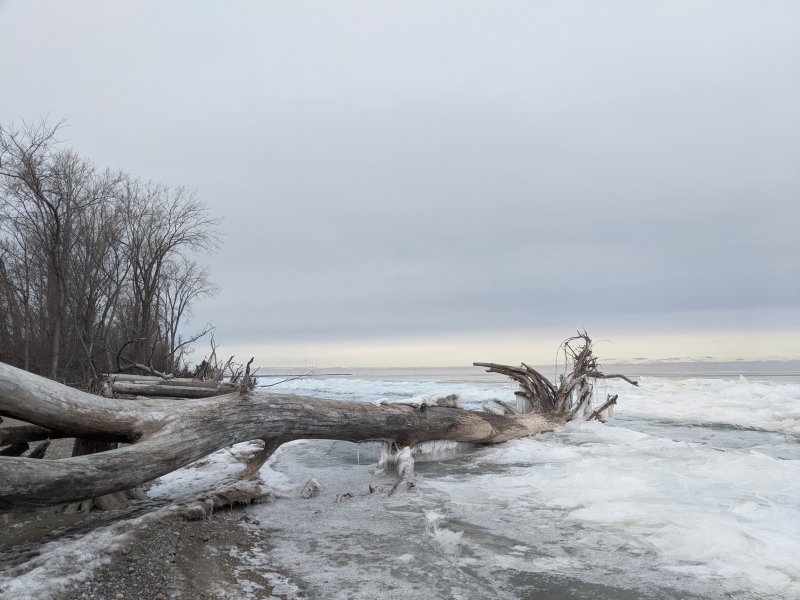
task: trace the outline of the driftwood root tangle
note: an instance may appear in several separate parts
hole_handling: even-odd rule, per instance
[[[485,362],[476,362],[472,365],[486,368],[487,372],[503,374],[519,383],[520,389],[516,393],[518,400],[517,412],[525,413],[532,412],[549,415],[556,420],[571,420],[582,409],[588,409],[593,389],[592,381],[598,379],[620,378],[636,387],[637,382],[621,374],[607,374],[601,371],[592,349],[592,341],[585,332],[579,332],[576,336],[567,339],[560,346],[559,351],[563,350],[566,363],[571,363],[571,368],[561,375],[557,387],[538,371],[523,362],[519,367]],[[599,411],[607,409],[612,403]]]

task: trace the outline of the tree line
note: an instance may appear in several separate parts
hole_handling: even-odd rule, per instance
[[[201,332],[185,338],[182,331],[194,301],[217,291],[205,268],[192,258],[197,251],[212,251],[218,243],[215,220],[204,203],[184,188],[173,189],[157,183],[140,181],[121,171],[102,170],[57,139],[64,122],[53,124],[43,121],[0,126],[0,361],[65,382],[90,386],[102,372],[132,369],[168,373],[184,369],[188,346]]]

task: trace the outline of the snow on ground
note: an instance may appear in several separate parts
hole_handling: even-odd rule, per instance
[[[218,451],[177,470],[163,476],[154,482],[147,493],[148,497],[153,499],[174,501],[189,500],[196,498],[209,490],[226,482],[231,482],[235,481],[248,457],[262,448],[263,444],[256,442],[244,442]]]
[[[621,394],[615,420],[608,423],[574,423],[558,431],[489,448],[437,443],[415,451],[418,492],[391,496],[369,492],[370,485],[391,489],[395,476],[375,470],[381,446],[318,441],[289,443],[280,448],[260,472],[264,481],[284,497],[274,503],[250,509],[272,535],[274,547],[239,557],[248,569],[257,570],[288,597],[303,597],[299,589],[312,589],[311,597],[374,598],[494,597],[511,599],[569,588],[572,598],[669,597],[737,598],[765,597],[789,599],[800,597],[800,437],[800,384],[769,381],[643,378],[638,388],[614,380],[597,384],[598,401],[608,393]],[[50,597],[69,583],[83,581],[137,526],[161,517],[171,503],[186,501],[233,480],[256,445],[249,443],[225,449],[160,479],[149,490],[152,512],[102,525],[82,534],[43,544],[38,553],[0,567],[0,600]],[[490,398],[513,400],[513,386],[493,383],[347,380],[342,378],[288,383],[292,391],[353,400],[406,402],[458,393],[464,405],[474,408]],[[296,498],[297,492],[313,476],[322,483],[322,492],[307,501]]]
[[[0,600],[14,600],[27,599],[46,600],[61,593],[67,586],[86,581],[98,567],[111,562],[111,554],[122,547],[130,535],[143,525],[160,520],[175,511],[174,504],[194,499],[205,492],[216,489],[233,480],[243,467],[242,461],[259,445],[249,442],[221,450],[157,480],[148,491],[151,504],[136,503],[129,509],[118,511],[119,519],[107,524],[108,519],[103,519],[101,524],[90,530],[47,542],[29,552],[29,556],[0,565]],[[276,483],[282,478],[276,474],[273,478]],[[95,513],[86,519],[91,522]]]
[[[88,579],[97,568],[112,561],[111,554],[123,546],[128,536],[137,528],[148,522],[157,520],[163,516],[162,509],[158,509],[143,516],[113,523],[82,534],[47,542],[39,548],[34,556],[18,564],[0,567],[0,600],[13,600],[28,599],[47,600],[57,595],[70,585],[80,583]]]

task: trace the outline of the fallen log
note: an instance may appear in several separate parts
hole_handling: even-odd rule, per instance
[[[17,442],[0,450],[0,457],[13,456],[18,456],[23,454],[29,450],[29,444],[25,442]]]
[[[409,489],[415,485],[412,448],[419,443],[437,440],[494,444],[551,430],[572,420],[582,407],[587,415],[592,395],[591,379],[604,376],[591,352],[591,340],[583,333],[564,342],[565,353],[573,358],[573,369],[562,376],[558,388],[524,362],[520,367],[483,363],[474,363],[511,377],[522,384],[520,394],[533,412],[516,414],[512,407],[499,403],[489,413],[461,409],[453,396],[433,403],[377,405],[257,391],[249,383],[249,368],[235,391],[219,396],[194,398],[181,401],[156,397],[112,398],[88,394],[0,362],[0,414],[27,422],[26,435],[12,434],[7,437],[27,446],[27,441],[60,435],[90,440],[95,451],[59,460],[13,456],[0,456],[0,511],[79,502],[127,490],[175,470],[216,451],[243,441],[264,440],[264,449],[252,457],[241,478],[255,477],[260,467],[281,444],[297,439],[324,439],[353,441],[389,441],[404,452],[398,473]],[[172,385],[171,389],[220,389],[215,381],[211,386]],[[9,447],[9,454],[19,454],[19,447]],[[147,386],[170,384],[147,381]],[[115,449],[117,441],[129,444]],[[602,408],[589,418],[599,418]],[[138,385],[122,380],[121,385]]]
[[[131,444],[114,450],[57,460],[4,457],[0,461],[0,510],[63,504],[125,490],[180,468],[219,449],[243,441],[262,439],[273,449],[286,442],[298,439],[330,439],[354,441],[389,440],[406,447],[427,441],[446,440],[492,444],[553,429],[566,421],[543,414],[504,416],[449,407],[393,405],[384,406],[256,391],[238,392],[210,398],[192,399],[181,402],[151,398],[131,399],[107,398],[84,393],[0,362],[0,414],[79,437],[110,442],[126,442]]]
[[[176,378],[164,380],[151,376],[142,376],[116,373],[104,376],[113,386],[121,383],[150,385],[157,384],[170,387],[175,387],[213,389],[221,389],[229,391],[237,389],[236,385],[228,382],[218,381],[205,381],[189,378]]]
[[[50,439],[41,443],[35,448],[27,454],[27,458],[41,459],[45,456],[46,452],[50,445]]]
[[[145,396],[167,398],[204,398],[233,392],[239,389],[235,383],[217,381],[204,381],[188,378],[175,378],[165,379],[153,376],[145,376],[115,373],[104,376],[108,390],[116,396]]]
[[[0,428],[0,447],[20,442],[29,442],[62,438],[71,436],[33,425],[22,425],[20,426],[12,426]]]
[[[229,384],[217,383],[201,385],[184,384],[180,382],[163,382],[159,383],[122,381],[114,381],[112,385],[112,390],[116,395],[145,396],[179,398],[206,398],[233,392],[236,387]],[[200,384],[203,382],[194,382]]]

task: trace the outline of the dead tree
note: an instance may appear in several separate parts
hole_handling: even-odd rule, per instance
[[[165,398],[108,398],[88,394],[0,362],[0,415],[10,416],[33,425],[16,428],[0,445],[69,436],[101,442],[124,442],[128,445],[111,450],[59,460],[38,459],[16,456],[0,456],[0,511],[75,502],[129,489],[170,472],[225,447],[242,441],[263,440],[264,448],[247,467],[245,476],[254,476],[263,462],[283,443],[298,439],[329,439],[354,441],[391,441],[402,450],[434,439],[491,444],[552,430],[572,419],[575,406],[562,398],[576,386],[570,377],[557,389],[536,374],[518,378],[545,396],[530,395],[536,409],[533,413],[504,415],[461,409],[451,396],[439,403],[419,405],[378,405],[262,392],[248,386],[249,364],[237,390],[220,396],[180,400]],[[579,378],[596,374],[588,351],[576,372]],[[510,368],[491,364],[492,369],[502,373]],[[535,372],[524,366],[521,373]]]
[[[588,409],[593,390],[593,380],[599,379],[620,378],[633,385],[639,384],[622,374],[605,374],[599,368],[597,358],[593,355],[592,342],[586,332],[580,332],[575,336],[567,339],[561,344],[559,351],[563,350],[567,371],[558,377],[559,382],[557,387],[536,369],[524,363],[518,367],[492,363],[474,362],[473,366],[486,367],[487,372],[503,374],[518,382],[521,388],[515,394],[518,400],[517,411],[521,413],[532,412],[549,415],[556,420],[568,421],[574,418],[581,409]]]
[[[561,423],[536,414],[507,417],[446,407],[385,406],[252,391],[184,401],[144,398],[129,400],[94,396],[0,363],[0,413],[43,427],[82,438],[131,444],[115,450],[58,460],[3,457],[0,461],[0,511],[23,506],[43,506],[77,501],[131,488],[170,472],[219,449],[241,441],[263,439],[269,449],[294,439],[334,439],[354,441],[393,440],[400,446],[412,446],[422,442],[442,439],[481,443],[496,443],[553,429]]]
[[[129,363],[164,372],[176,370],[192,340],[180,335],[195,301],[215,291],[202,267],[185,258],[190,252],[216,248],[215,220],[204,203],[188,191],[138,181],[122,173],[99,169],[74,151],[63,147],[57,138],[62,122],[50,124],[45,119],[32,123],[0,125],[0,360],[50,377],[88,387],[96,383],[100,371],[113,369],[112,359],[128,346]]]
[[[134,341],[132,352],[135,363],[149,364],[162,340],[161,324],[163,305],[164,282],[171,280],[168,271],[181,251],[211,250],[216,248],[218,239],[214,229],[217,222],[209,216],[207,207],[190,192],[182,188],[172,190],[164,186],[127,181],[123,197],[126,227],[125,242],[128,259],[131,265],[131,337]],[[199,286],[210,294],[213,288],[203,277],[191,284],[192,275],[188,275],[190,288]],[[172,315],[179,320],[188,307],[183,306],[178,314]],[[191,296],[185,299],[185,304],[191,304]]]

